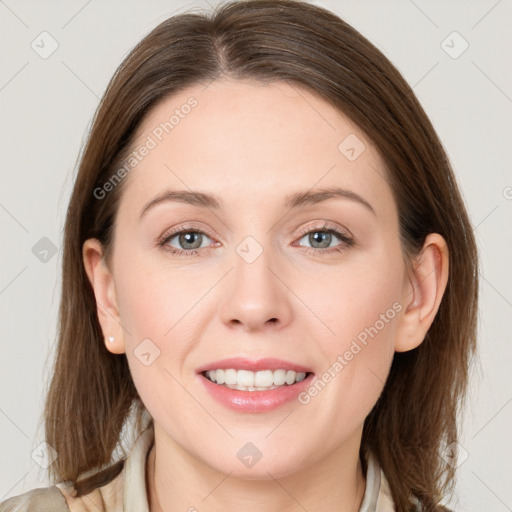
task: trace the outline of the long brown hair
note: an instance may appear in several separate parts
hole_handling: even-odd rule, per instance
[[[441,233],[448,245],[450,257],[449,280],[438,313],[423,343],[415,350],[395,354],[390,373],[382,394],[365,422],[360,453],[373,452],[388,479],[397,512],[410,510],[410,496],[417,497],[428,511],[442,510],[439,503],[444,493],[453,488],[455,458],[447,462],[440,456],[443,446],[458,441],[458,415],[466,393],[470,363],[476,347],[478,284],[478,261],[474,234],[447,155],[432,125],[410,87],[389,60],[356,30],[328,10],[298,0],[248,0],[222,4],[210,14],[184,13],[163,21],[138,43],[116,70],[96,111],[89,137],[83,150],[65,224],[58,348],[44,413],[47,441],[59,455],[48,471],[53,481],[71,481],[80,496],[108,482],[121,471],[125,458],[113,459],[126,420],[133,411],[137,420],[135,429],[141,430],[145,409],[133,383],[125,355],[112,355],[104,346],[104,337],[97,318],[95,298],[82,262],[82,244],[92,236],[102,241],[108,258],[115,217],[123,182],[111,191],[107,199],[98,199],[93,192],[107,183],[130,150],[135,134],[148,110],[166,97],[197,83],[208,83],[223,76],[264,82],[287,81],[313,90],[357,124],[378,149],[385,163],[398,210],[404,259],[409,266],[429,233]]]

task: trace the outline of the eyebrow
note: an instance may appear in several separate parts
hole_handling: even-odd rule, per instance
[[[358,203],[362,205],[372,213],[376,215],[375,211],[369,202],[353,191],[337,187],[330,187],[312,190],[295,192],[285,198],[284,207],[291,209],[317,204],[330,199],[337,198],[350,200]],[[223,205],[223,201],[219,197],[214,195],[196,191],[178,190],[169,190],[160,194],[145,204],[140,215],[141,218],[152,208],[159,204],[166,202],[178,202],[210,209],[217,210],[222,209]]]

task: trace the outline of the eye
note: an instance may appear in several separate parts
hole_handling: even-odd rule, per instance
[[[351,246],[354,244],[354,240],[340,229],[325,224],[324,226],[311,229],[306,229],[300,230],[306,235],[301,238],[301,240],[307,240],[311,245],[308,251],[314,254],[321,253],[340,252],[347,246]],[[343,242],[336,245],[336,238]],[[324,250],[331,248],[334,250]]]
[[[206,233],[200,230],[188,228],[185,227],[165,234],[158,244],[173,254],[178,255],[193,255],[197,253],[198,249],[211,246],[211,243],[205,243],[205,238],[211,240]]]

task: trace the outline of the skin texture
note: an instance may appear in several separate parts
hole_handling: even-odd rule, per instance
[[[366,485],[358,458],[363,423],[382,390],[395,352],[415,349],[422,341],[438,309],[448,279],[448,249],[439,234],[429,234],[412,275],[407,275],[399,239],[397,207],[385,178],[387,170],[373,145],[351,121],[317,95],[297,86],[281,82],[268,85],[225,79],[196,85],[162,101],[147,115],[138,131],[135,147],[140,147],[173,112],[193,96],[198,103],[130,172],[120,201],[110,268],[102,258],[102,247],[96,239],[87,240],[83,248],[84,263],[98,302],[98,315],[109,351],[126,355],[135,384],[155,423],[155,444],[148,461],[148,495],[151,511],[216,510],[275,511],[358,511]],[[277,357],[310,367],[320,377],[367,327],[373,326],[396,303],[400,309],[307,405],[294,401],[266,414],[240,413],[218,404],[203,390],[195,369],[211,361],[236,356],[252,358]],[[289,193],[333,186],[343,187],[360,195],[373,207],[375,214],[354,200],[337,198],[291,210],[282,204]],[[140,218],[144,205],[164,191],[178,189],[198,191],[219,195],[225,205],[219,211],[167,200],[151,208]],[[158,239],[173,227],[204,232],[200,249],[191,251],[177,235],[166,244],[168,248],[196,253],[178,257],[158,245]],[[364,143],[366,149],[352,162],[337,147],[351,133]],[[249,440],[262,452],[262,458],[250,469],[240,462],[236,453]],[[161,355],[146,367],[133,352],[145,338],[159,348]],[[324,244],[305,233],[321,231],[325,223],[351,236],[352,246],[334,236]],[[253,237],[263,252],[250,264],[235,251],[247,236]]]

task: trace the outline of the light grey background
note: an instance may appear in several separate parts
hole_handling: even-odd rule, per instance
[[[208,2],[160,1],[0,1],[1,64],[0,68],[1,156],[0,220],[2,245],[0,271],[1,338],[0,367],[0,501],[47,483],[39,464],[43,434],[40,417],[53,354],[60,289],[61,235],[77,157],[100,96],[123,57],[147,32],[169,16],[192,7],[208,8]],[[326,0],[316,3],[336,12],[382,50],[411,84],[444,143],[455,170],[475,230],[481,257],[480,361],[473,376],[460,450],[467,458],[460,466],[454,510],[471,512],[512,510],[511,460],[512,378],[510,370],[512,347],[510,330],[512,313],[512,181],[510,144],[512,140],[512,30],[512,0],[441,1],[413,0],[376,1]],[[40,53],[51,49],[51,39],[40,32],[47,31],[59,46],[46,60],[31,47],[32,41]],[[470,47],[459,56],[466,40]],[[58,249],[52,256],[51,243]]]

